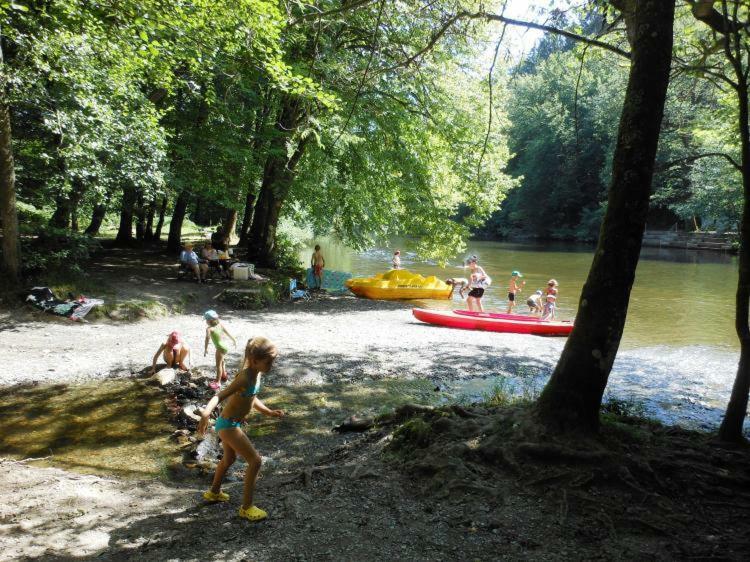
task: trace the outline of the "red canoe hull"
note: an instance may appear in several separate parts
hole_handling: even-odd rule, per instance
[[[531,318],[515,315],[513,319],[498,317],[508,315],[460,311],[460,314],[452,311],[444,311],[413,308],[412,313],[419,320],[431,324],[460,329],[526,334],[549,336],[568,336],[573,328],[573,322],[541,321],[535,318]]]

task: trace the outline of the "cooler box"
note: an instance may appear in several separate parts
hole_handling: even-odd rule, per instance
[[[248,280],[250,275],[254,273],[254,265],[252,264],[237,263],[232,265],[230,269],[233,279],[238,280]]]

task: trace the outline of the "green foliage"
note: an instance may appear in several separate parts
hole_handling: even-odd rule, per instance
[[[98,242],[89,236],[51,227],[43,227],[38,230],[36,238],[23,238],[21,246],[23,258],[24,275],[34,276],[46,271],[52,271],[59,274],[83,274],[87,263],[93,254],[100,246]]]

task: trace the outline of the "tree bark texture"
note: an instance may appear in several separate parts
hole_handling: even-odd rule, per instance
[[[122,188],[123,190],[121,205],[119,228],[116,236],[115,243],[119,245],[127,245],[133,242],[133,234],[132,230],[134,211],[137,196],[135,188],[129,185]]]
[[[178,253],[181,247],[181,234],[182,226],[186,213],[189,201],[189,195],[186,191],[182,191],[176,200],[171,220],[167,245],[168,251],[172,253]]]
[[[286,143],[297,128],[302,115],[301,101],[288,96],[284,96],[276,126],[274,136],[270,143],[268,154],[263,171],[263,177],[259,195],[257,200],[247,245],[249,258],[257,265],[271,267],[275,267],[275,236],[281,209],[295,177],[295,169],[304,152],[306,141],[300,140],[291,157],[287,156]]]
[[[226,247],[230,245],[232,236],[236,233],[235,232],[238,220],[238,211],[235,209],[229,209],[226,214],[223,224],[223,241]]]
[[[597,431],[599,424],[599,412],[602,396],[620,343],[641,246],[647,216],[655,158],[669,78],[673,35],[674,0],[639,0],[635,2],[634,25],[631,66],[613,161],[612,181],[608,195],[608,203],[592,265],[581,295],[574,329],[550,380],[538,400],[537,407],[542,419],[548,426],[571,430]]]
[[[240,245],[246,245],[248,241],[250,228],[251,227],[256,196],[255,192],[250,185],[245,200],[245,205],[242,224],[240,230]]]
[[[158,242],[161,238],[161,234],[165,218],[166,210],[168,202],[168,199],[165,195],[162,199],[159,211],[159,216],[157,224],[153,235],[153,239]]]
[[[95,205],[92,211],[92,215],[90,223],[84,233],[93,236],[99,235],[98,234],[106,214],[107,208],[107,202],[105,201]]]
[[[5,72],[1,49],[0,52],[0,70],[3,74],[0,84],[0,135],[0,218],[2,222],[2,270],[5,277],[15,283],[20,277],[20,257],[19,234],[15,189],[15,171],[12,147],[12,135],[10,115],[10,110],[5,99]]]

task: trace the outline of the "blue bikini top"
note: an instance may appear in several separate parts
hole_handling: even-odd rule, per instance
[[[258,374],[256,379],[256,383],[253,387],[249,387],[244,390],[241,394],[242,397],[250,398],[258,394],[261,385],[260,374]]]

